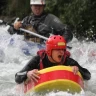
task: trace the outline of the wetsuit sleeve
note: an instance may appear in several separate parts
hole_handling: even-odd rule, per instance
[[[10,26],[8,30],[8,32],[12,35],[16,33],[16,34],[23,35],[24,32],[20,31],[21,30],[17,30],[12,26]]]
[[[52,28],[52,29],[51,33],[55,35],[59,35],[64,36],[65,40],[68,42],[72,40],[73,36],[72,32],[69,27],[69,26],[63,24],[60,20],[58,20],[60,19],[55,16],[51,14],[48,14],[48,16],[46,16],[46,18],[44,22],[44,24],[51,28]]]
[[[32,58],[27,64],[24,68],[15,74],[15,79],[16,83],[20,84],[21,83],[25,81],[26,81],[27,77],[27,72],[34,69],[40,69],[38,68],[40,57],[38,56],[36,56]]]
[[[79,68],[79,72],[80,72],[84,80],[89,80],[91,77],[91,73],[85,68],[81,67],[78,63],[78,62],[71,58],[67,58],[66,63],[66,65],[71,66],[77,66]]]

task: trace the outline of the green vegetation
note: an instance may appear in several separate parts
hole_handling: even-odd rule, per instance
[[[69,26],[70,24],[71,29],[73,32],[75,37],[79,39],[86,39],[96,41],[95,38],[96,40],[96,0],[46,0],[47,2],[46,7],[46,11],[51,13],[59,17],[63,22],[64,23],[68,24]],[[22,18],[31,13],[30,6],[30,0],[2,0],[4,1],[0,1],[0,15],[2,15],[14,17],[18,17]]]

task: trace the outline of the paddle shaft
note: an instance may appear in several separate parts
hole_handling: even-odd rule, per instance
[[[28,30],[21,28],[19,29],[22,31],[28,33],[37,37],[41,38],[45,40],[49,39],[48,38],[41,35]]]

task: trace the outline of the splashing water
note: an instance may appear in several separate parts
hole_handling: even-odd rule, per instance
[[[32,43],[32,44],[31,48],[24,40],[23,42],[24,37],[21,35],[13,34],[15,35],[10,35],[7,31],[8,27],[4,26],[0,26],[0,96],[24,96],[23,89],[23,87],[21,87],[19,94],[16,90],[16,88],[17,84],[16,84],[14,79],[15,77],[15,73],[19,71],[32,57],[33,56],[35,55],[38,49],[37,45]],[[74,37],[71,43],[70,41],[69,45],[73,47],[72,48],[70,51],[72,53],[71,57],[78,61],[80,65],[86,68],[90,71],[92,76],[90,80],[88,81],[84,81],[85,83],[85,92],[82,92],[78,94],[72,94],[65,92],[58,91],[60,92],[54,92],[46,93],[45,96],[96,96],[96,63],[96,44],[93,42],[88,42],[82,41],[84,42],[80,42],[75,38]],[[30,53],[32,53],[32,55],[26,55],[24,54],[28,51]],[[31,94],[30,96],[36,96]],[[27,51],[25,50],[28,49]]]

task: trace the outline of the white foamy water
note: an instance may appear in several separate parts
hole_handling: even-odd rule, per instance
[[[28,49],[30,54],[31,52],[34,56],[36,54],[37,50],[39,50],[37,46],[34,43],[31,47],[27,45],[27,44],[24,40],[23,42],[24,37],[20,35],[14,34],[15,35],[11,35],[7,32],[8,26],[1,26],[0,29],[0,96],[24,96],[23,92],[22,91],[22,87],[20,93],[16,92],[16,88],[17,84],[16,84],[14,79],[15,77],[15,73],[19,71],[32,57],[33,56],[28,56],[23,53]],[[65,92],[51,92],[46,94],[45,96],[96,96],[96,43],[92,42],[88,42],[82,41],[84,42],[80,42],[75,38],[68,44],[73,47],[72,48],[70,51],[72,53],[72,57],[80,63],[80,65],[86,68],[90,71],[92,76],[90,80],[88,81],[84,81],[85,83],[85,92],[80,92],[82,93],[78,94],[77,93],[73,95],[69,93]],[[33,94],[32,96],[34,96]]]

